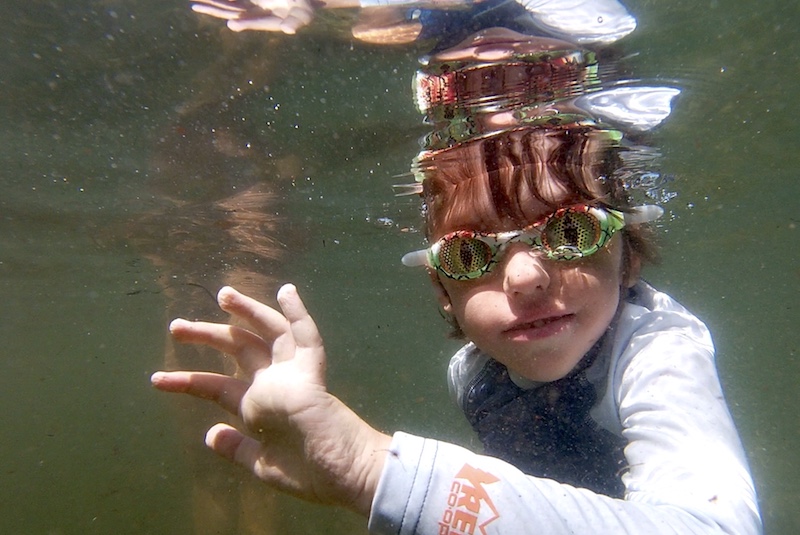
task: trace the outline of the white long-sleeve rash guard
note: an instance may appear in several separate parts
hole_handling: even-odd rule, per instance
[[[703,323],[667,295],[641,283],[635,289],[635,298],[623,305],[611,345],[605,394],[592,410],[592,417],[599,425],[625,439],[624,499],[616,499],[552,480],[529,476],[505,461],[471,452],[455,445],[396,432],[373,503],[368,529],[375,534],[459,535],[464,534],[643,534],[721,534],[754,535],[762,532],[755,491],[743,449],[723,396],[714,362],[714,350],[708,330]],[[479,360],[487,358],[469,344],[455,356],[451,366],[451,384],[457,397]]]

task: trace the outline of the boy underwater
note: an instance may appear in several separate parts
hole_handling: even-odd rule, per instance
[[[158,372],[151,379],[156,388],[214,400],[242,421],[239,429],[220,423],[210,429],[205,440],[211,449],[246,468],[272,486],[308,500],[347,507],[368,517],[371,533],[761,533],[756,497],[743,450],[718,382],[711,337],[704,324],[674,300],[639,280],[640,266],[653,258],[646,224],[659,214],[658,208],[634,206],[619,172],[624,135],[604,123],[590,104],[591,62],[560,51],[556,42],[501,32],[488,32],[432,58],[417,80],[418,100],[435,129],[413,166],[419,182],[410,189],[422,195],[429,248],[404,256],[406,265],[427,267],[441,307],[469,342],[451,359],[450,390],[482,440],[487,455],[479,455],[455,445],[397,432],[391,437],[374,429],[327,391],[325,384],[326,357],[319,332],[291,284],[278,291],[279,312],[226,287],[217,296],[221,309],[244,321],[248,328],[175,319],[169,328],[178,341],[208,345],[235,357],[244,378],[192,371]]]

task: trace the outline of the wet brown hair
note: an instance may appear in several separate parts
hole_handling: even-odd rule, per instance
[[[556,209],[564,203],[564,191],[569,203],[596,203],[625,212],[631,209],[631,200],[621,180],[613,178],[621,163],[616,133],[591,126],[560,126],[556,127],[525,127],[466,142],[445,150],[423,153],[417,162],[417,172],[424,175],[422,192],[427,238],[440,236],[445,225],[458,225],[458,221],[475,221],[468,213],[492,214],[486,228],[472,230],[488,230],[499,221],[513,223],[514,228],[522,228],[533,223],[526,218],[525,199],[534,198]],[[657,261],[658,256],[652,231],[648,225],[628,225],[621,230],[625,245],[625,270],[629,271],[633,260],[649,263]]]

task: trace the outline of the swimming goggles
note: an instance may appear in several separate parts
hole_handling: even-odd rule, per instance
[[[489,272],[499,262],[500,254],[509,243],[520,242],[540,251],[550,260],[569,261],[590,256],[605,246],[616,231],[621,229],[627,224],[640,224],[657,219],[664,211],[658,206],[640,206],[625,214],[616,210],[580,204],[560,209],[525,229],[498,233],[484,233],[468,230],[455,231],[444,236],[427,249],[408,253],[401,259],[405,266],[425,266],[432,267],[451,279],[460,280],[476,279]]]

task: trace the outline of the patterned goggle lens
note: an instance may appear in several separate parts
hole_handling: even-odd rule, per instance
[[[548,259],[567,261],[586,257],[596,252],[606,244],[613,234],[624,226],[623,214],[614,210],[579,205],[560,210],[524,230],[490,234],[462,230],[448,234],[436,242],[429,252],[431,264],[447,276],[454,279],[473,279],[487,273],[498,260],[504,246],[509,243],[519,241],[543,252]]]

